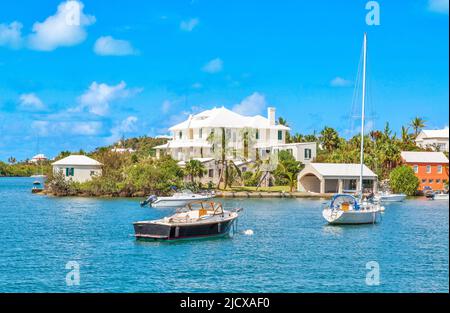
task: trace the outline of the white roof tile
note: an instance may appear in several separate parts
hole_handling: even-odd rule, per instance
[[[172,131],[183,130],[189,128],[218,127],[237,128],[251,127],[254,128],[270,128],[284,130],[289,130],[289,127],[281,125],[270,125],[269,120],[261,115],[251,116],[244,116],[223,107],[219,108],[213,108],[213,109],[204,111],[195,115],[191,116],[185,121],[176,125],[175,125],[168,129]]]
[[[325,176],[351,177],[356,177],[360,175],[360,164],[352,164],[330,163],[310,163],[309,165],[317,171],[320,175]],[[377,175],[373,172],[364,164],[363,171],[363,177],[376,177]]]
[[[53,163],[51,164],[54,165],[94,165],[96,166],[101,165],[103,164],[93,159],[84,155],[71,155],[69,156],[64,158]]]
[[[447,127],[443,129],[431,130],[422,130],[421,134],[419,134],[419,137],[423,139],[424,138],[449,138],[449,128]]]
[[[447,157],[441,152],[421,152],[405,151],[401,151],[401,156],[404,161],[408,163],[448,163],[449,161]]]

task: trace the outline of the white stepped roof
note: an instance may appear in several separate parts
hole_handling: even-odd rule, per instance
[[[418,136],[423,139],[424,138],[449,138],[449,128],[447,127],[443,128],[445,129],[427,130],[422,130],[421,134]]]
[[[289,127],[281,125],[271,125],[268,119],[260,115],[252,116],[244,116],[223,107],[219,108],[213,108],[213,109],[204,111],[195,115],[191,116],[185,121],[169,128],[172,131],[183,130],[189,128],[217,127],[238,128],[250,127],[251,128],[268,128],[284,130],[289,130]]]
[[[53,163],[51,164],[54,165],[87,165],[96,166],[100,166],[103,164],[91,158],[84,155],[71,155],[69,156],[64,158]]]
[[[43,154],[38,154],[34,156],[31,158],[35,160],[40,159],[47,159],[47,157]]]
[[[358,177],[360,174],[360,164],[352,164],[330,163],[310,163],[309,166],[315,169],[320,175],[325,176],[348,177]],[[363,167],[363,177],[377,177],[377,175],[365,165]]]
[[[449,161],[447,157],[441,152],[421,152],[405,151],[401,151],[401,156],[404,161],[408,163],[448,163]]]

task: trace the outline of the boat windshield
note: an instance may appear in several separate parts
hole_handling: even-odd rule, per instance
[[[330,204],[330,208],[339,208],[342,203],[347,203],[351,205],[356,209],[360,208],[359,207],[357,199],[352,195],[346,194],[337,194],[333,196],[333,197]]]
[[[221,203],[219,202],[212,202],[200,201],[196,201],[188,204],[187,207],[190,210],[211,211],[212,211],[214,215],[223,213],[223,208]]]
[[[192,194],[194,193],[190,190],[188,189],[185,189],[181,190],[181,193],[184,194]]]

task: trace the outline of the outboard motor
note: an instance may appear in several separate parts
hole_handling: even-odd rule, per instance
[[[140,203],[141,207],[145,206],[152,203],[157,200],[157,196],[155,195],[150,195],[148,198]]]

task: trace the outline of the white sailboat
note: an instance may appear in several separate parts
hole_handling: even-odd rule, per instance
[[[364,131],[365,109],[365,96],[366,74],[367,41],[367,36],[365,32],[364,36],[363,51],[363,67],[362,90],[362,105],[361,128],[360,166],[361,166],[360,176],[359,197],[357,198],[349,194],[338,194],[334,195],[330,203],[323,210],[322,215],[329,224],[373,224],[379,222],[381,213],[384,209],[379,202],[372,202],[367,199],[363,201],[363,175],[364,153]]]

